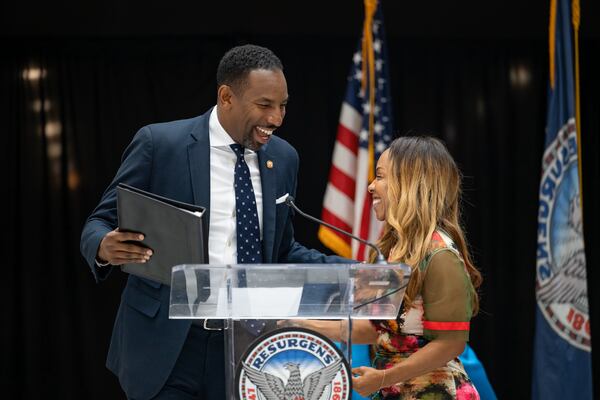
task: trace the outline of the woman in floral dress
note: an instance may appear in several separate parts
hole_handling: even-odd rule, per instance
[[[400,137],[382,154],[377,164],[375,180],[369,185],[375,213],[378,219],[386,222],[383,235],[378,244],[390,263],[402,262],[411,266],[412,273],[404,298],[402,311],[396,320],[384,321],[354,321],[352,336],[354,343],[375,343],[376,353],[372,367],[353,368],[353,388],[362,395],[370,395],[374,399],[398,400],[479,399],[478,394],[458,358],[463,351],[469,336],[470,319],[478,311],[478,297],[476,289],[481,284],[481,276],[472,263],[464,235],[459,223],[460,174],[454,161],[441,141],[430,137]],[[317,320],[302,322],[303,326],[319,331],[335,340],[340,339],[339,324]]]

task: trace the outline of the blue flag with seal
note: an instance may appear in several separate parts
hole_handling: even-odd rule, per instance
[[[532,393],[532,399],[592,399],[591,350],[591,341],[583,233],[583,209],[581,199],[580,141],[578,87],[578,56],[579,0],[551,0],[549,41],[550,63],[545,149],[543,156],[539,196],[536,279],[536,325],[534,349]]]

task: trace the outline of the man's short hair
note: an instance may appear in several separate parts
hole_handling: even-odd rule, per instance
[[[236,88],[242,88],[248,75],[251,71],[260,69],[267,70],[279,70],[283,71],[283,66],[279,58],[270,50],[264,47],[247,44],[249,45],[238,46],[231,49],[225,53],[220,62],[217,71],[217,86],[226,85]]]

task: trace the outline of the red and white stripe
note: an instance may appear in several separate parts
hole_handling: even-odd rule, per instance
[[[324,198],[322,218],[327,222],[366,240],[376,241],[381,230],[381,223],[376,220],[372,207],[371,197],[368,193],[369,155],[368,149],[359,146],[359,137],[363,122],[363,115],[345,101],[342,106],[328,184]],[[361,261],[367,257],[368,252],[364,245],[341,234],[323,227],[318,234],[321,240],[338,254]]]

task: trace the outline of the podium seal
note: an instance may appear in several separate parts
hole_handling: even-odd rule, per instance
[[[349,400],[351,396],[351,375],[349,366],[341,352],[332,341],[316,332],[306,329],[294,327],[274,330],[258,338],[248,349],[238,364],[236,376],[239,400],[279,400],[292,399],[315,400]]]

